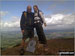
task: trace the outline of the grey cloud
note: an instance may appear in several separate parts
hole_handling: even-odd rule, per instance
[[[50,22],[51,23],[48,23],[47,27],[44,27],[44,29],[67,29],[74,28],[75,20],[75,14],[72,14],[68,15],[64,15],[64,17],[60,20],[54,21],[56,22],[54,24]],[[49,22],[51,19],[53,18],[49,18]],[[57,21],[58,21],[58,22],[57,23]],[[60,24],[59,22],[60,21]]]

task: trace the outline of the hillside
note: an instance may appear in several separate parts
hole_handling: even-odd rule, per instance
[[[66,38],[64,39],[52,39],[48,40],[48,45],[49,51],[47,52],[45,52],[41,50],[43,48],[37,49],[36,50],[34,53],[26,52],[25,51],[24,55],[35,55],[42,54],[42,53],[46,55],[50,55],[53,54],[51,55],[58,54],[59,51],[74,51],[74,39],[72,38]],[[20,44],[18,44],[12,48],[9,48],[5,50],[2,50],[1,53],[3,55],[20,55],[19,49],[20,51]]]

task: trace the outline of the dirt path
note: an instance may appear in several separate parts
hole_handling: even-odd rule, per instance
[[[39,55],[43,53],[43,54],[48,55],[49,55],[53,54],[51,55],[58,54],[59,51],[74,51],[74,39],[72,38],[68,38],[70,39],[54,39],[48,40],[48,45],[49,51],[47,52],[45,52],[41,50],[43,48],[37,49],[36,50],[34,53],[26,52],[25,51],[24,55],[38,55],[39,53]],[[3,51],[1,51],[2,53],[0,54],[5,55],[20,55],[20,51],[19,53],[20,50],[20,46],[15,46],[15,47],[7,49]]]

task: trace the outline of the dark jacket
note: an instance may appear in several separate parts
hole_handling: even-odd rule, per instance
[[[32,13],[28,13],[24,11],[22,14],[21,18],[20,23],[21,30],[25,30],[24,29],[29,27],[30,28],[33,26],[34,22],[34,13],[30,12]]]

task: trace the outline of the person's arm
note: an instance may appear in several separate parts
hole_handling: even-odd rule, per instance
[[[20,25],[22,33],[24,33],[23,21],[24,15],[25,14],[22,14],[20,22]]]
[[[42,12],[39,12],[39,13],[41,17],[43,22],[44,22],[44,26],[46,26],[46,22],[44,18],[44,16]]]

